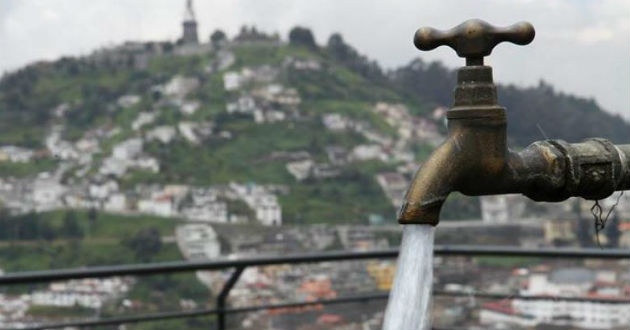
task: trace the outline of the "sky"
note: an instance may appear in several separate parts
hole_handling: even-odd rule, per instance
[[[422,26],[448,29],[470,18],[480,18],[494,25],[505,26],[521,21],[530,21],[536,29],[536,39],[525,47],[506,44],[498,45],[485,63],[493,66],[495,81],[523,86],[535,86],[543,79],[560,91],[594,99],[606,110],[630,118],[630,1],[620,0],[369,0],[194,0],[200,37],[206,41],[213,30],[221,29],[234,37],[242,24],[255,25],[261,30],[280,33],[284,38],[294,25],[311,27],[318,43],[324,44],[331,33],[340,32],[349,44],[387,68],[406,64],[416,56],[428,60],[440,60],[452,69],[464,64],[450,48],[442,47],[430,52],[420,52],[413,47],[412,38],[416,29]],[[0,0],[0,72],[11,71],[34,61],[55,59],[65,55],[85,55],[97,48],[127,41],[174,40],[180,36],[185,0]]]

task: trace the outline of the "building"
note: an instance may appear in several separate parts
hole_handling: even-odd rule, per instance
[[[170,217],[175,215],[175,212],[171,198],[168,196],[159,196],[156,198],[139,200],[137,204],[137,208],[139,212],[149,214],[156,215],[164,217]]]
[[[33,151],[28,149],[15,146],[2,146],[0,149],[0,161],[8,161],[18,163],[25,163],[31,161],[34,155]]]
[[[282,225],[282,212],[276,196],[267,191],[265,187],[253,184],[249,184],[243,185],[234,183],[230,183],[230,187],[236,194],[242,200],[254,211],[256,218],[260,223],[266,226],[278,226]]]
[[[176,229],[176,234],[177,244],[187,260],[211,259],[220,256],[220,244],[218,236],[211,226],[200,224],[189,224],[185,225],[179,226]]]
[[[141,139],[137,138],[133,138],[124,141],[113,147],[112,156],[116,159],[121,160],[130,159],[142,152],[143,143]]]
[[[215,201],[213,202],[206,203],[199,205],[193,205],[183,208],[181,212],[184,217],[191,220],[211,222],[212,223],[228,223],[228,213],[227,204],[223,202]]]
[[[129,280],[117,277],[104,279],[92,279],[74,280],[63,282],[55,282],[50,284],[47,290],[43,290],[35,291],[32,295],[32,304],[36,305],[66,307],[80,306],[90,308],[101,308],[105,302],[116,298],[129,291]]]
[[[520,294],[524,296],[530,296],[543,297],[539,299],[516,299],[484,304],[480,314],[480,323],[491,325],[534,327],[544,325],[571,328],[596,329],[621,329],[630,323],[630,317],[627,304],[624,300],[627,293],[616,272],[608,270],[593,270],[585,268],[563,268],[551,270],[547,267],[539,267],[531,271],[526,270],[519,272],[525,281]],[[546,297],[556,297],[558,296],[592,298],[608,298],[606,302],[583,300],[544,299]]]
[[[32,196],[36,211],[41,212],[51,210],[60,207],[62,204],[62,196],[66,189],[63,185],[52,179],[38,179],[33,184],[33,191]]]
[[[405,177],[400,174],[396,172],[387,172],[376,175],[376,180],[392,203],[396,208],[400,207],[403,203],[403,198],[408,186],[408,181]]]
[[[309,177],[312,169],[315,163],[310,159],[303,159],[305,160],[300,160],[292,162],[287,163],[286,166],[287,170],[290,174],[294,176],[297,181],[301,181]]]
[[[195,91],[200,85],[199,79],[192,77],[187,77],[179,75],[175,75],[167,84],[164,85],[163,92],[167,95],[176,99],[183,99],[186,95]]]
[[[193,4],[193,0],[187,0],[186,5],[184,20],[182,24],[183,26],[183,34],[181,40],[182,44],[198,44],[199,42],[197,31],[197,24],[194,11]]]
[[[482,218],[484,222],[495,223],[505,223],[511,220],[522,218],[525,208],[525,197],[518,195],[492,195],[490,196],[480,196]]]
[[[377,144],[372,144],[370,145],[359,145],[354,147],[351,153],[351,159],[358,161],[374,160],[387,161],[388,157],[381,146]]]
[[[159,126],[146,133],[146,138],[148,141],[157,140],[164,144],[168,143],[176,136],[177,132],[175,128],[176,127],[164,125],[163,126]]]

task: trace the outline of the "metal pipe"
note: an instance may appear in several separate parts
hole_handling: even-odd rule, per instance
[[[394,258],[398,256],[398,249],[381,250],[360,252],[354,251],[340,251],[267,257],[198,261],[187,261],[165,262],[146,264],[136,264],[69,269],[63,269],[10,273],[0,276],[0,285],[27,284],[86,278],[102,278],[116,276],[144,276],[157,274],[186,272],[202,270],[208,271],[253,266],[263,266],[283,264],[310,263],[352,260]],[[548,248],[526,249],[518,247],[504,246],[448,245],[436,245],[433,252],[437,256],[476,256],[521,257],[566,258],[578,259],[589,258],[620,260],[630,260],[630,253],[623,249],[564,249]]]
[[[226,307],[225,309],[227,299],[231,290],[239,279],[245,268],[246,267],[241,266],[236,268],[221,290],[221,291],[217,297],[216,307],[217,305],[217,328],[220,330],[226,329]]]

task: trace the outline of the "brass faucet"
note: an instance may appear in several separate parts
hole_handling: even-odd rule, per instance
[[[442,45],[447,45],[454,49],[458,56],[466,58],[466,65],[458,70],[453,107],[447,111],[448,127],[448,138],[433,153],[417,172],[407,192],[398,216],[399,224],[438,224],[441,207],[450,193],[457,191],[469,196],[520,193],[536,201],[558,202],[574,196],[595,200],[607,197],[615,191],[630,189],[630,144],[616,146],[608,140],[600,138],[591,138],[579,143],[570,143],[560,140],[545,140],[535,142],[520,152],[510,151],[507,145],[505,108],[497,104],[496,88],[493,82],[491,67],[483,65],[483,57],[490,54],[494,46],[505,40],[520,45],[530,44],[536,34],[531,24],[522,22],[505,28],[497,28],[481,20],[469,20],[448,31],[440,31],[426,27],[418,29],[414,38],[414,45],[421,50],[430,50]]]

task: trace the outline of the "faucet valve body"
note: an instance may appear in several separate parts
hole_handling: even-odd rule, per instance
[[[447,112],[448,124],[448,138],[429,158],[417,172],[408,190],[398,215],[398,221],[402,224],[438,224],[441,207],[450,193],[456,191],[471,196],[520,193],[536,201],[558,202],[574,196],[595,200],[607,197],[615,191],[630,189],[630,145],[615,145],[606,139],[594,138],[573,144],[560,140],[547,140],[535,142],[520,152],[511,151],[507,146],[507,129],[506,110],[497,103],[496,88],[492,79],[492,68],[483,65],[483,56],[489,55],[495,45],[502,41],[524,44],[530,43],[534,36],[533,27],[527,23],[521,23],[505,28],[496,28],[480,20],[470,20],[449,31],[439,31],[429,28],[420,28],[416,34],[414,42],[420,50],[429,50],[444,44],[456,50],[458,55],[467,59],[467,65],[459,69],[453,107]]]

